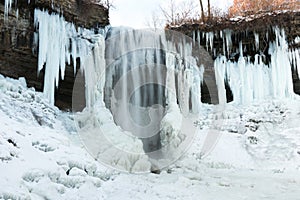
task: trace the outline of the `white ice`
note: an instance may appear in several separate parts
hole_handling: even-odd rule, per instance
[[[225,56],[221,56],[215,60],[215,70],[220,102],[224,102],[226,100],[225,91],[225,87],[221,78],[228,83],[233,95],[234,102],[238,104],[248,104],[257,101],[274,98],[277,99],[290,98],[294,98],[292,75],[292,62],[296,66],[299,62],[299,55],[298,50],[289,51],[284,30],[280,30],[278,27],[274,27],[274,32],[276,36],[276,40],[274,42],[270,42],[269,52],[271,59],[269,66],[263,63],[263,56],[257,54],[253,63],[249,58],[243,56],[243,49],[242,42],[240,42],[240,56],[237,62],[227,60]]]

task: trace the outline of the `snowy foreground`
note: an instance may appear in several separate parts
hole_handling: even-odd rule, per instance
[[[214,106],[203,105],[206,112],[199,119],[197,124],[199,131],[187,153],[179,160],[158,174],[149,173],[139,174],[132,174],[115,171],[102,165],[91,157],[82,145],[74,127],[71,113],[63,113],[56,108],[48,104],[41,93],[37,93],[32,89],[27,89],[24,80],[13,80],[0,77],[0,199],[117,199],[199,199],[203,200],[214,199],[230,200],[239,199],[284,199],[295,200],[300,198],[300,100],[286,100],[262,103],[241,108],[229,104],[222,115],[226,119],[220,126],[214,126],[211,122]],[[208,156],[202,158],[199,152],[209,127],[223,132],[216,146]]]

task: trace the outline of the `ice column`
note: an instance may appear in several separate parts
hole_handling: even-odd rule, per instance
[[[216,79],[216,83],[218,88],[218,92],[219,104],[223,105],[226,104],[227,100],[226,99],[225,81],[226,59],[225,55],[217,58],[216,59],[214,63],[214,66]]]
[[[290,58],[290,62],[292,63],[294,68],[292,68],[296,71],[297,71],[299,79],[300,77],[300,50],[298,49],[294,49],[292,50],[291,50],[289,54]]]
[[[167,102],[168,106],[172,106],[175,104],[177,104],[176,98],[176,94],[175,77],[175,69],[176,59],[174,54],[167,52],[166,55],[166,65],[167,69],[166,78],[166,87],[167,87],[165,91],[166,92]]]
[[[199,69],[195,64],[195,67],[191,70],[193,70],[193,81],[191,91],[191,99],[192,113],[196,114],[200,112],[201,104],[201,85],[203,81],[203,79],[204,67],[202,66],[201,65]]]
[[[227,54],[229,55],[231,51],[232,45],[232,30],[226,29],[225,31],[224,29],[225,36],[226,46]]]
[[[214,32],[207,32],[206,35],[206,43],[207,49],[208,51],[208,46],[210,46],[210,50],[213,51],[213,46],[214,36]]]
[[[291,68],[291,64],[289,59],[288,46],[286,39],[284,29],[280,30],[277,26],[276,28],[275,26],[274,31],[276,35],[276,41],[270,44],[269,53],[271,56],[271,62],[270,67],[271,65],[272,85],[273,97],[275,98],[279,98],[292,97],[294,93],[293,90],[293,86]]]
[[[258,33],[254,33],[255,41],[255,45],[257,51],[259,48],[259,34]]]
[[[86,104],[87,108],[91,108],[97,103],[99,103],[103,108],[104,106],[104,96],[105,74],[105,68],[106,68],[104,56],[105,52],[105,44],[104,37],[100,37],[98,42],[94,45],[94,47],[90,53],[83,59],[82,66],[81,66],[84,72],[85,77],[86,77],[85,81],[86,95]]]
[[[5,20],[7,18],[8,14],[11,9],[13,1],[14,0],[5,0],[4,5],[4,14]]]

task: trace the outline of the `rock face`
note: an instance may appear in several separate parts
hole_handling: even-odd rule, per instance
[[[34,20],[34,9],[37,8],[48,10],[52,12],[62,13],[66,20],[72,22],[77,26],[88,28],[104,27],[109,24],[108,10],[102,6],[88,3],[82,0],[39,0],[31,1],[28,5],[28,0],[18,0],[16,7],[12,8],[6,21],[4,19],[4,4],[2,0],[0,4],[0,74],[14,78],[25,77],[29,87],[34,87],[37,91],[42,91],[44,76],[42,71],[39,75],[37,72],[37,54],[33,50]],[[64,81],[60,81],[60,86],[56,93],[56,105],[61,108],[67,109],[71,108],[71,103],[74,78],[74,72],[73,67],[67,65],[66,73]]]

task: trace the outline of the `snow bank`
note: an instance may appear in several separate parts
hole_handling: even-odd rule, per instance
[[[86,151],[73,131],[75,130],[74,123],[71,113],[63,113],[47,102],[42,93],[35,92],[33,88],[26,88],[26,84],[24,78],[16,80],[0,76],[0,172],[0,199],[38,199],[42,198],[53,199],[68,199],[70,198],[99,199],[90,194],[98,192],[103,182],[111,178],[112,172],[95,161]]]
[[[76,134],[70,134],[74,125],[71,113],[63,113],[49,104],[42,94],[27,88],[24,79],[14,80],[0,76],[0,172],[0,199],[119,199],[121,195],[123,199],[145,198],[150,199],[198,198],[200,196],[210,199],[220,198],[225,199],[240,199],[240,196],[251,199],[266,198],[280,200],[284,198],[298,199],[299,177],[300,158],[299,115],[300,104],[298,100],[267,101],[245,106],[237,106],[230,103],[223,112],[224,123],[218,126],[213,121],[218,113],[213,105],[202,105],[201,116],[197,116],[200,122],[196,124],[199,131],[187,153],[175,163],[171,165],[159,175],[146,173],[142,174],[117,173],[102,165],[87,153]],[[114,124],[107,124],[111,119],[111,113],[99,106],[98,114],[105,115],[100,118],[82,113],[82,117],[88,116],[88,122],[84,128],[102,123],[105,137],[100,137],[108,141],[114,141],[114,137],[120,137],[120,135],[110,134],[114,131],[119,132]],[[205,158],[201,157],[202,142],[211,128],[222,131],[222,135],[215,149]],[[169,110],[165,120],[172,124],[171,128],[179,129],[179,123],[175,123],[180,116],[180,110]],[[44,122],[50,119],[52,125],[39,123],[32,114],[31,110],[36,111]],[[238,125],[247,129],[242,133],[236,132]],[[115,152],[108,150],[106,156],[113,157]],[[125,160],[115,162],[124,162],[121,166],[132,166]],[[121,142],[117,148],[124,148]],[[127,143],[127,139],[122,140]]]

